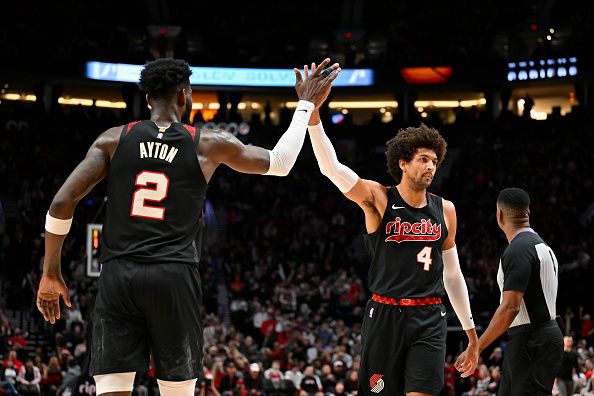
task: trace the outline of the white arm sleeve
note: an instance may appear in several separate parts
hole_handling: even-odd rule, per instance
[[[467,286],[461,270],[456,246],[442,252],[443,264],[444,265],[443,276],[444,285],[450,301],[457,316],[461,323],[464,330],[468,330],[475,327],[471,311]]]
[[[298,103],[288,130],[283,134],[273,149],[269,150],[270,158],[269,170],[263,175],[282,176],[287,176],[295,163],[298,155],[303,145],[306,133],[308,122],[314,108],[314,104],[308,101],[300,100]]]
[[[322,124],[320,123],[313,126],[311,124],[308,128],[312,145],[321,173],[329,178],[339,189],[343,193],[350,191],[357,182],[359,178],[357,174],[349,168],[338,161],[336,153],[331,142],[325,133]]]

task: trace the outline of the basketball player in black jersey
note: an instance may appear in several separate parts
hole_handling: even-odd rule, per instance
[[[70,306],[68,292],[60,271],[61,246],[70,227],[75,206],[100,180],[108,176],[108,196],[103,235],[102,268],[94,313],[91,353],[91,373],[95,378],[98,394],[130,396],[136,371],[147,371],[149,362],[149,354],[153,354],[160,391],[163,396],[189,396],[194,394],[195,382],[202,369],[202,344],[201,295],[198,265],[200,246],[196,246],[206,188],[217,167],[222,164],[243,173],[285,176],[293,166],[304,141],[308,121],[314,108],[321,105],[340,70],[338,63],[303,80],[296,68],[296,90],[300,100],[289,128],[272,150],[244,145],[228,132],[200,131],[179,122],[191,108],[190,68],[184,60],[161,59],[147,64],[141,73],[139,87],[146,92],[151,114],[151,119],[112,128],[100,135],[90,148],[85,158],[67,179],[54,198],[46,218],[45,259],[36,304],[46,320],[52,323],[60,317],[59,296]]]
[[[504,233],[509,243],[502,254],[497,278],[501,293],[501,302],[487,328],[478,340],[480,353],[507,330],[509,335],[502,371],[501,382],[499,396],[522,396],[551,395],[553,384],[561,363],[563,350],[563,336],[556,320],[556,301],[558,286],[558,262],[552,250],[530,226],[529,215],[530,198],[527,192],[519,188],[508,188],[501,191],[498,197],[496,213],[498,225]],[[463,353],[458,359],[464,359]]]
[[[402,130],[387,143],[388,170],[398,183],[395,187],[386,187],[374,181],[361,179],[349,168],[338,162],[334,148],[324,132],[318,112],[314,110],[308,127],[313,149],[321,171],[351,200],[359,205],[364,212],[366,229],[365,242],[372,258],[368,276],[368,285],[373,295],[366,307],[362,330],[363,346],[358,395],[436,395],[444,385],[444,368],[446,353],[446,312],[440,298],[446,291],[469,339],[469,344],[459,369],[467,377],[474,372],[478,359],[477,337],[471,313],[466,284],[460,269],[455,245],[456,213],[453,203],[427,192],[438,165],[443,161],[447,144],[437,131],[426,126]],[[305,76],[309,76],[309,69],[305,66]],[[312,64],[312,71],[316,71],[316,65]]]

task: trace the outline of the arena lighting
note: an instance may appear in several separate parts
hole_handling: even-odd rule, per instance
[[[329,103],[329,108],[357,108],[372,109],[386,107],[397,107],[398,105],[396,101],[334,101]],[[286,108],[296,108],[298,102],[286,102]]]
[[[109,108],[126,109],[126,103],[122,101],[115,102],[104,100],[99,100],[93,101],[93,99],[83,98],[70,98],[60,97],[58,100],[58,104],[69,105],[94,106],[93,104],[98,107],[105,108]]]
[[[32,101],[36,101],[36,96],[34,95],[24,95],[12,93],[5,93],[7,94],[0,95],[0,98],[8,100],[17,100]]]
[[[485,97],[480,99],[474,100],[450,101],[451,100],[433,101],[415,101],[415,107],[425,108],[431,106],[439,108],[446,108],[465,107],[469,107],[481,105],[486,105],[486,101]]]
[[[400,72],[405,81],[410,84],[430,84],[443,83],[447,82],[453,71],[452,67],[446,66],[442,66],[438,67],[411,67],[401,68]]]
[[[329,108],[336,109],[336,108],[355,109],[381,109],[386,107],[397,108],[399,104],[395,101],[334,101],[329,103]],[[486,99],[482,98],[481,99],[473,100],[454,101],[448,100],[422,101],[415,101],[414,106],[418,108],[434,107],[439,108],[454,108],[459,106],[464,107],[468,107],[482,105],[486,105]],[[289,108],[294,108],[297,106],[297,102],[286,102],[286,106]]]
[[[62,97],[58,98],[58,104],[71,105],[93,106],[93,101],[92,99],[72,98],[66,98]]]
[[[122,101],[115,102],[104,100],[96,100],[95,102],[95,106],[105,108],[112,108],[125,109],[126,107],[126,103]]]
[[[217,67],[191,67],[193,73],[189,80],[192,85],[219,86],[248,86],[271,87],[293,87],[295,83],[295,75],[292,69],[288,68],[284,69],[227,68]],[[107,81],[129,82],[137,83],[143,65],[96,62],[86,62],[86,77],[91,79]],[[374,71],[370,69],[342,69],[341,73],[333,83],[333,86],[371,86],[374,82]]]
[[[516,81],[539,80],[543,80],[555,78],[564,78],[577,76],[578,72],[577,57],[562,57],[554,59],[545,59],[526,61],[508,63],[507,80],[511,82]]]

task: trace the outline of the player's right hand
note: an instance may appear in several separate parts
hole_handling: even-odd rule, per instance
[[[44,274],[41,278],[37,295],[36,304],[38,309],[46,320],[53,324],[60,318],[60,296],[62,296],[65,304],[71,308],[71,304],[67,288],[63,278],[61,275],[52,275]]]
[[[305,100],[314,103],[315,107],[319,107],[324,101],[327,98],[331,84],[336,78],[341,70],[337,62],[324,71],[324,69],[329,63],[331,59],[327,58],[309,75],[307,73],[304,80],[299,69],[295,68],[296,80],[295,88],[300,100]]]

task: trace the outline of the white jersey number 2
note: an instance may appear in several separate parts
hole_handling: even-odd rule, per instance
[[[164,220],[165,208],[146,205],[146,201],[153,202],[161,202],[168,196],[169,178],[163,173],[158,172],[142,171],[136,177],[135,186],[142,186],[133,193],[132,204],[130,215],[132,216],[160,220]],[[148,187],[150,183],[152,186]]]

